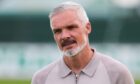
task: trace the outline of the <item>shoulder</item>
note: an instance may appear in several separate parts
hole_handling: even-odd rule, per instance
[[[36,72],[35,73],[32,78],[32,83],[30,84],[44,84],[45,80],[49,74],[53,69],[59,62],[61,60],[58,60],[54,62],[50,64],[49,64]]]
[[[120,84],[135,84],[132,82],[134,82],[131,74],[126,66],[118,61],[109,56],[99,53],[98,53],[100,57],[101,61],[104,65],[110,78],[112,82],[112,84],[117,84],[115,83]]]
[[[121,71],[127,69],[126,66],[117,60],[116,60],[113,58],[104,54],[98,53],[98,54],[100,57],[101,61],[107,69],[107,70],[118,71],[116,72]]]

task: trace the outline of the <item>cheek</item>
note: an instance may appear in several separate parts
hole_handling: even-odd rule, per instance
[[[84,38],[87,38],[87,34],[85,32],[81,32],[78,37],[78,39],[81,43],[82,42],[86,39]]]
[[[59,41],[58,36],[54,35],[54,39],[58,44]]]
[[[83,42],[84,38],[84,34],[83,33],[79,33],[76,38],[78,42]]]
[[[60,38],[59,37],[54,35],[54,39],[55,41],[58,45],[59,47],[61,45],[60,40]]]

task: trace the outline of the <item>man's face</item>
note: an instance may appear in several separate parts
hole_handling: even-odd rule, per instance
[[[86,45],[88,41],[88,39],[87,41],[89,31],[87,27],[86,29],[86,26],[82,24],[82,22],[78,17],[75,11],[71,10],[66,10],[66,11],[59,13],[55,15],[51,18],[51,24],[52,30],[54,34],[54,38],[57,44],[60,49],[64,54],[64,55],[68,56],[67,55],[71,56],[72,54],[72,56],[78,54]]]

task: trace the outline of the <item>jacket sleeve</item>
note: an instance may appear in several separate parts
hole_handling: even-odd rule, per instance
[[[134,81],[134,80],[130,72],[126,69],[121,71],[119,77],[118,75],[117,83],[115,84],[135,84]]]

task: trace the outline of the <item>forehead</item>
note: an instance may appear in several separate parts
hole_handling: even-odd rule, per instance
[[[62,12],[60,12],[51,17],[51,24],[52,28],[64,26],[72,24],[78,21],[80,21],[78,18],[78,16],[76,12],[77,11],[71,10],[66,10]]]

